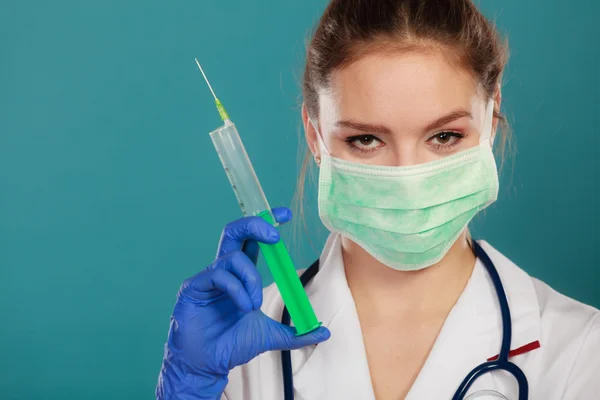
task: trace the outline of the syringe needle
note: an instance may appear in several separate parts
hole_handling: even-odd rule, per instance
[[[209,81],[200,64],[196,57],[195,60],[208,86],[215,100],[217,100],[217,98],[213,89]]]
[[[220,101],[215,94],[215,93],[212,87],[197,58],[195,58],[196,63],[198,66],[215,100],[216,107],[222,120],[226,123],[230,123],[230,120],[228,115],[225,109]]]

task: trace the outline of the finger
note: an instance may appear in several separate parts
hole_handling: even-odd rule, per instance
[[[246,240],[243,245],[242,247],[242,251],[247,255],[254,264],[255,265],[257,264],[259,252],[259,246],[257,241],[253,240]]]
[[[292,212],[289,208],[285,207],[277,207],[272,209],[273,216],[274,216],[278,223],[283,224],[290,221],[292,218]]]
[[[219,293],[225,293],[236,305],[241,310],[245,312],[251,311],[253,307],[252,302],[241,281],[225,268],[215,268],[210,270],[204,271],[185,281],[180,290],[179,297],[185,299],[190,299],[197,305],[205,306],[211,303],[219,297]]]
[[[279,239],[279,233],[277,229],[260,217],[255,216],[251,217],[246,217],[229,223],[224,229],[221,238],[219,248],[216,257],[220,257],[228,252],[242,250],[243,243],[248,239],[250,239],[270,244],[276,243]]]
[[[227,294],[240,310],[247,312],[251,311],[253,307],[252,305],[252,301],[242,283],[238,278],[228,271],[224,269],[216,269],[212,271],[211,282],[214,286],[216,288]]]
[[[242,251],[248,255],[248,256],[253,262],[256,266],[258,260],[259,250],[258,242],[250,239],[245,241],[242,247]],[[292,213],[290,209],[285,207],[272,208],[273,214],[278,223],[283,224],[289,221],[292,217]]]
[[[253,311],[261,308],[263,298],[262,279],[255,265],[249,257],[245,253],[238,251],[229,253],[222,257],[220,262],[218,268],[222,268],[234,275],[242,284],[251,302]]]
[[[309,345],[313,345],[325,341],[329,339],[331,335],[330,331],[325,327],[320,327],[315,330],[306,334],[299,336],[295,336],[295,329],[291,328],[294,334],[292,337],[287,349],[292,350],[298,349]]]
[[[268,348],[265,350],[295,350],[309,345],[313,345],[328,340],[331,334],[329,330],[325,327],[320,327],[315,330],[300,336],[295,335],[296,331],[295,328],[284,325],[269,318],[271,322],[266,325],[269,327],[269,340],[265,340],[265,344]]]

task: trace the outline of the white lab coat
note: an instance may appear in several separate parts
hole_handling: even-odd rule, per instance
[[[562,295],[526,273],[484,241],[480,243],[495,264],[506,292],[512,316],[513,333],[511,351],[521,349],[524,353],[512,356],[511,360],[521,368],[528,378],[530,400],[600,400],[600,311]],[[328,341],[291,352],[296,400],[368,400],[375,399],[358,317],[354,302],[345,277],[339,235],[331,234],[320,257],[320,271],[307,286],[306,290],[318,318],[332,333]],[[466,375],[477,365],[498,354],[502,338],[501,315],[493,285],[482,262],[478,260],[471,277],[462,294],[448,316],[436,341],[406,400],[449,400]],[[231,371],[223,400],[283,400],[281,351],[267,352]],[[498,371],[480,376],[468,391],[497,390],[510,400],[517,399],[517,383],[510,373]],[[273,319],[280,321],[283,307],[282,299],[275,285],[265,288],[262,310]]]

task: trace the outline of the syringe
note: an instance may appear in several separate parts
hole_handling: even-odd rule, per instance
[[[222,104],[217,97],[200,64],[196,58],[197,64],[215,100],[216,106],[224,125],[210,133],[211,138],[236,196],[244,216],[260,216],[274,226],[278,226],[240,137],[235,126],[231,121]],[[259,243],[259,247],[270,270],[274,281],[279,289],[284,303],[288,310],[296,331],[296,335],[302,335],[317,329],[321,324],[317,318],[301,283],[290,256],[282,239],[275,244],[270,244]]]

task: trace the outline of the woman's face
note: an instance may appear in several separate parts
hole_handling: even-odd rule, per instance
[[[396,53],[367,55],[333,74],[330,89],[319,94],[319,129],[331,156],[350,161],[367,164],[391,166],[408,166],[436,160],[472,147],[478,144],[483,123],[487,101],[473,78],[465,71],[448,62],[441,53],[415,53],[406,54]],[[303,114],[307,139],[312,152],[317,157],[321,156],[315,131],[304,109]],[[493,131],[497,125],[494,119]]]

